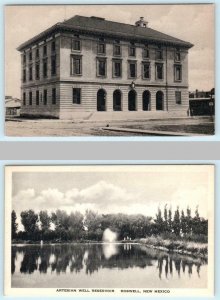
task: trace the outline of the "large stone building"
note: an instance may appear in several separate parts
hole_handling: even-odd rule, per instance
[[[61,23],[56,24],[19,46],[18,49],[21,53],[22,63],[21,71],[22,75],[22,82],[21,89],[23,101],[21,111],[21,115],[50,116],[64,119],[80,117],[86,117],[93,112],[105,111],[117,114],[117,111],[127,112],[131,111],[144,112],[147,116],[156,111],[173,112],[186,115],[189,104],[188,83],[188,49],[194,45],[154,30],[148,27],[148,23],[142,17],[133,25],[114,22],[97,17],[85,17],[76,15],[72,18]]]

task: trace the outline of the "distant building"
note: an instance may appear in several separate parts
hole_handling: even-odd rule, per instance
[[[77,15],[66,21],[56,24],[19,46],[18,49],[21,53],[22,62],[21,66],[22,80],[22,100],[21,115],[50,116],[65,119],[75,118],[77,114],[108,111],[113,112],[146,111],[146,117],[150,111],[159,111],[179,113],[186,115],[189,104],[188,87],[188,51],[193,45],[189,43],[149,28],[143,17],[133,25],[109,21],[98,17],[85,17]]]
[[[192,116],[201,115],[209,115],[207,116],[214,115],[215,113],[215,90],[214,88],[209,91],[201,91],[197,90],[193,92],[189,92],[189,105],[190,115]]]
[[[12,98],[11,96],[5,96],[5,112],[6,116],[19,116],[20,114],[21,104],[21,100],[16,98]]]

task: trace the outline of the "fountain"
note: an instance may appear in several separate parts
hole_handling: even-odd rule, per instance
[[[117,238],[117,233],[112,231],[108,228],[103,232],[103,241],[109,243],[111,243],[116,242]]]
[[[103,240],[104,244],[102,245],[103,249],[103,253],[105,257],[105,259],[110,259],[112,256],[117,254],[118,252],[118,245],[115,244],[115,243],[117,240],[117,233],[112,231],[108,228],[104,230],[103,236]]]

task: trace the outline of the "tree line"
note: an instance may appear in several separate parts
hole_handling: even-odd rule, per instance
[[[173,213],[171,206],[169,210],[165,204],[163,211],[159,207],[155,218],[150,217],[139,214],[129,215],[121,213],[113,214],[100,214],[88,209],[84,215],[79,212],[72,212],[68,214],[64,211],[59,209],[49,214],[47,210],[43,210],[37,213],[32,210],[25,210],[20,213],[21,222],[24,228],[24,231],[18,230],[17,217],[15,210],[11,214],[11,232],[13,240],[48,241],[52,241],[56,242],[63,241],[84,241],[89,240],[101,242],[104,230],[108,228],[117,233],[118,240],[135,239],[143,238],[147,236],[163,236],[169,238],[186,238],[192,240],[207,241],[208,231],[208,220],[200,217],[197,207],[193,217],[189,206],[186,211],[180,210],[178,206]]]

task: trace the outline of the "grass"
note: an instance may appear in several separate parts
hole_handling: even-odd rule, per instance
[[[162,237],[156,236],[153,236],[144,238],[137,240],[141,243],[146,245],[150,247],[154,247],[158,249],[184,254],[188,254],[196,256],[207,256],[208,252],[208,244],[206,243],[199,243],[191,241],[184,240],[180,240],[164,239]]]

